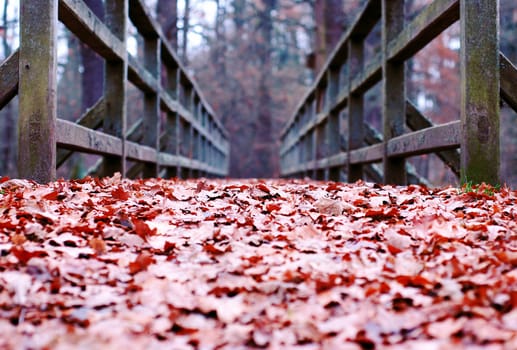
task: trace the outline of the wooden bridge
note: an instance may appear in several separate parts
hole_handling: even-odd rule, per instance
[[[285,177],[307,176],[319,179],[340,180],[342,170],[346,171],[348,181],[355,181],[367,175],[378,182],[404,184],[408,183],[407,157],[434,152],[464,182],[500,184],[500,138],[499,134],[500,112],[500,98],[504,99],[513,109],[517,111],[517,69],[499,51],[498,29],[499,25],[499,0],[435,0],[408,24],[399,20],[404,17],[404,0],[368,0],[327,61],[312,87],[300,103],[282,134],[281,143],[281,174]],[[460,20],[461,36],[460,69],[461,73],[461,120],[435,126],[406,98],[405,63],[442,32]],[[382,103],[383,131],[381,135],[364,121],[364,96],[367,91],[382,80]],[[381,51],[369,62],[365,61],[365,39],[379,21],[382,28]],[[348,123],[348,135],[340,135],[342,123]],[[380,161],[383,165],[381,171],[371,165]],[[342,114],[346,109],[349,115],[346,121]],[[347,141],[345,145],[340,144],[342,137]]]
[[[342,180],[344,170],[348,181],[355,181],[366,176],[380,182],[402,184],[408,183],[406,157],[433,152],[464,181],[500,184],[499,169],[499,106],[501,97],[517,111],[517,68],[498,51],[498,0],[435,0],[409,23],[404,23],[404,0],[368,0],[353,24],[344,35],[282,133],[280,155],[282,176]],[[204,98],[199,88],[181,64],[141,0],[106,0],[106,22],[101,21],[81,0],[25,1],[21,7],[20,48],[0,65],[0,108],[4,107],[15,95],[19,95],[19,176],[47,183],[55,178],[56,169],[75,151],[102,155],[98,170],[100,175],[110,175],[117,171],[129,177],[178,176],[182,177],[223,176],[228,175],[229,145],[227,133]],[[406,97],[405,62],[456,21],[461,22],[461,120],[434,126]],[[104,96],[75,123],[57,118],[57,25],[58,21],[105,59]],[[381,80],[382,86],[383,134],[378,133],[364,121],[364,94]],[[127,125],[127,88],[129,81],[144,93],[144,116],[133,125]],[[127,54],[126,26],[131,20],[145,41],[143,63]],[[382,50],[368,63],[365,59],[365,39],[379,21],[382,28]],[[348,124],[348,135],[341,134],[343,122]],[[380,162],[384,165],[381,170],[371,165]],[[341,114],[345,110],[349,113],[346,119]],[[128,168],[128,161],[136,163]]]
[[[228,173],[229,142],[227,133],[202,95],[199,88],[186,71],[165,39],[159,27],[147,11],[141,0],[107,0],[105,8],[107,21],[103,22],[80,0],[23,1],[20,16],[20,48],[0,65],[0,108],[4,107],[14,96],[19,95],[18,158],[19,177],[34,179],[42,183],[56,179],[56,169],[75,151],[103,155],[99,168],[99,175],[110,175],[116,172],[132,177],[179,176],[183,177],[224,176]],[[82,41],[105,59],[104,96],[75,123],[57,118],[57,31],[58,19]],[[127,125],[127,89],[129,81],[144,93],[144,114],[134,125]],[[130,19],[144,39],[144,62],[139,62],[127,53],[126,27]],[[131,168],[127,166],[128,161],[136,162]],[[166,118],[161,118],[162,111],[166,114]]]

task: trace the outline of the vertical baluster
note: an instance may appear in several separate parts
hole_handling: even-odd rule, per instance
[[[461,121],[462,129],[461,152],[461,181],[471,181],[475,183],[486,182],[492,184],[500,184],[500,105],[499,39],[498,35],[499,17],[499,0],[460,0],[461,24],[461,52],[460,56],[461,74]]]
[[[20,37],[19,78],[18,164],[18,175],[23,178],[33,179],[42,183],[53,181],[56,176],[56,137],[55,133],[56,125],[57,95],[57,36],[56,32],[58,9],[58,0],[42,0],[40,1],[24,1],[20,9]]]
[[[405,167],[406,162],[404,158],[394,158],[388,157],[387,150],[387,142],[391,139],[404,133],[405,119],[405,62],[400,62],[388,61],[388,45],[399,33],[403,29],[404,21],[404,0],[382,0],[382,43],[383,61],[382,65],[383,73],[383,80],[382,84],[383,96],[382,106],[384,130],[383,133],[385,148],[383,161],[384,175],[384,183],[398,184],[403,185],[407,183]]]
[[[144,129],[143,144],[152,147],[156,149],[156,164],[145,164],[143,172],[143,177],[157,177],[159,172],[160,134],[160,108],[159,95],[161,88],[161,78],[160,50],[161,46],[159,37],[144,37],[144,64],[147,70],[155,77],[158,84],[156,93],[146,93],[144,99],[144,121],[143,125]]]
[[[363,115],[364,105],[364,100],[363,93],[351,93],[352,82],[356,75],[362,72],[364,65],[364,38],[358,38],[352,37],[349,41],[349,85],[348,108],[348,120],[349,124],[348,133],[348,152],[362,147],[364,143],[364,119]],[[363,178],[363,164],[350,164],[350,161],[348,164],[348,182],[354,182]],[[351,160],[349,156],[347,160]]]
[[[122,59],[110,60],[106,61],[105,78],[105,89],[106,113],[104,120],[103,129],[106,133],[119,137],[122,141],[122,154],[115,156],[105,156],[101,171],[102,176],[109,176],[116,172],[120,172],[124,177],[126,172],[126,123],[127,113],[126,109],[127,89],[127,49]],[[106,23],[114,35],[127,46],[127,38],[128,4],[127,0],[105,0],[106,14]]]

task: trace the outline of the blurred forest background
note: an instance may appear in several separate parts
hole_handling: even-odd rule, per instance
[[[183,63],[198,82],[205,96],[229,132],[232,146],[230,177],[278,177],[278,136],[306,89],[310,86],[327,57],[355,17],[365,0],[145,0],[172,46],[176,48]],[[408,97],[429,118],[437,124],[459,119],[460,86],[459,81],[459,23],[438,37],[408,63]],[[103,61],[61,25],[59,32],[59,60],[58,118],[75,120],[101,96],[103,81]],[[16,177],[17,100],[13,99],[0,113],[0,174]],[[502,178],[509,185],[517,187],[517,115],[503,104],[501,129],[502,147]],[[18,48],[19,0],[0,0],[0,62]],[[501,50],[513,63],[517,63],[517,2],[513,0],[500,0]],[[409,159],[419,174],[435,185],[458,182],[453,174],[433,154]],[[69,159],[59,172],[62,177],[81,177],[95,161],[95,157],[78,154]],[[377,128],[381,128],[380,99],[380,84],[368,92],[365,98],[366,120]],[[130,120],[136,120],[143,110],[139,90],[131,86],[128,110]],[[380,48],[380,27],[376,26],[368,38],[366,57],[373,56]],[[128,44],[130,54],[138,57],[143,43],[130,23]],[[406,0],[406,19],[414,17],[430,0]],[[102,20],[103,12],[103,0],[84,0]],[[343,116],[343,128],[346,128],[346,110]]]

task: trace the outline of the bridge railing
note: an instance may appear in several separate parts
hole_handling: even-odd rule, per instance
[[[102,155],[97,170],[99,175],[110,175],[116,172],[132,177],[178,176],[182,177],[223,176],[228,174],[229,143],[227,133],[202,95],[200,90],[181,63],[141,0],[105,0],[105,22],[101,21],[82,0],[23,1],[20,11],[20,48],[0,64],[0,108],[4,107],[14,96],[19,95],[18,139],[18,176],[47,182],[56,178],[56,170],[74,151]],[[103,96],[74,123],[57,117],[57,21],[62,22],[73,34],[105,59],[104,88]],[[128,126],[127,107],[127,91],[129,81],[144,93],[143,114],[136,123]],[[127,27],[130,20],[144,39],[143,63],[128,54]],[[162,111],[167,118],[161,118]]]
[[[307,176],[322,179],[340,180],[341,169],[346,171],[348,181],[355,181],[367,176],[383,183],[406,184],[408,180],[406,157],[434,152],[464,181],[500,183],[499,134],[500,97],[517,111],[517,69],[499,51],[498,24],[498,0],[435,0],[426,7],[412,20],[404,23],[404,0],[368,0],[323,67],[314,84],[302,99],[281,135],[281,176],[286,177]],[[406,97],[405,62],[445,30],[460,20],[461,34],[460,65],[461,85],[461,119],[447,124],[433,125]],[[378,133],[364,121],[364,96],[367,91],[382,80],[382,104],[383,132]],[[380,20],[382,35],[380,52],[369,62],[365,62],[365,39]],[[341,123],[348,123],[347,135],[341,135]],[[380,161],[383,165],[381,171],[371,165]],[[341,112],[347,109],[348,117],[345,121]],[[344,147],[340,144],[342,139],[346,140]]]

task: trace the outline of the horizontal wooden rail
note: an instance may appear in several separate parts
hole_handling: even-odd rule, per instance
[[[16,96],[18,88],[18,73],[19,51],[17,50],[6,59],[0,66],[0,109],[4,107],[10,100]]]
[[[286,177],[299,176],[310,176],[322,179],[342,180],[342,170],[346,171],[348,180],[354,181],[366,175],[378,178],[379,167],[372,168],[371,163],[382,163],[383,182],[405,184],[408,178],[419,179],[405,163],[405,158],[434,152],[459,177],[477,182],[499,183],[499,98],[504,99],[513,109],[517,108],[517,68],[498,51],[497,0],[490,2],[479,0],[435,0],[422,9],[418,15],[407,23],[403,23],[404,0],[368,0],[322,68],[313,84],[302,98],[281,134],[280,143],[281,175]],[[460,59],[462,90],[461,120],[441,125],[434,125],[405,97],[405,62],[459,19],[461,28],[461,51]],[[383,129],[379,136],[372,134],[372,128],[364,123],[364,94],[381,80],[382,98]],[[382,32],[381,50],[368,61],[364,60],[364,41],[379,20]],[[344,148],[336,145],[345,140]],[[345,108],[349,119],[343,118]],[[348,128],[342,128],[342,123],[348,123]],[[340,133],[346,129],[346,136]]]
[[[0,109],[18,94],[20,98],[19,149],[19,176],[46,182],[54,179],[56,168],[63,164],[74,152],[97,154],[103,157],[93,169],[98,175],[109,175],[116,171],[129,176],[227,176],[229,160],[228,134],[204,97],[199,86],[190,76],[163,35],[160,27],[150,14],[142,0],[105,0],[106,21],[101,21],[82,0],[49,0],[40,2],[32,2],[20,8],[21,30],[20,49],[0,64]],[[58,119],[56,113],[57,69],[55,58],[57,54],[56,24],[59,19],[74,35],[105,59],[104,95],[75,122]],[[127,125],[127,86],[129,82],[142,91],[144,98],[144,114],[134,125]],[[127,51],[127,35],[125,29],[130,19],[144,40],[143,61],[131,56]],[[130,168],[126,167],[127,161],[137,162]],[[161,124],[163,112],[166,116],[165,124]]]
[[[71,150],[85,152],[102,155],[119,155],[122,151],[123,144],[120,138],[91,129],[82,126],[69,121],[58,119],[56,131],[58,146],[64,148]]]

